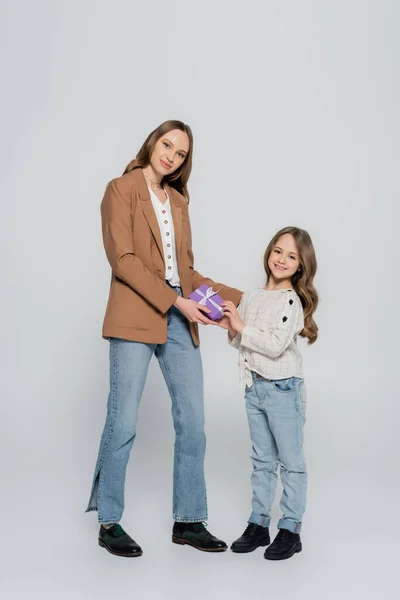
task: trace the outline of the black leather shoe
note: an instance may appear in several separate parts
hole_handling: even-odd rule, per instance
[[[300,535],[296,533],[293,533],[285,529],[280,529],[272,544],[267,548],[264,554],[264,558],[271,560],[281,560],[290,558],[296,553],[301,552],[302,546]]]
[[[197,549],[208,552],[221,552],[227,550],[227,545],[221,540],[210,534],[203,523],[199,522],[193,523],[185,523],[175,522],[173,528],[172,537],[172,541],[177,544],[185,545],[186,544],[192,546]]]
[[[119,524],[114,524],[109,528],[105,528],[102,524],[100,528],[98,544],[112,554],[124,557],[134,557],[142,555],[142,549],[123,529]]]
[[[257,548],[261,546],[266,546],[270,544],[270,540],[269,529],[253,523],[249,523],[242,536],[233,542],[231,546],[231,551],[238,553],[245,553],[254,551]]]

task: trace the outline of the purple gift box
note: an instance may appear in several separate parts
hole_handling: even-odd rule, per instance
[[[206,284],[203,284],[193,292],[189,296],[189,298],[207,307],[212,312],[208,313],[204,313],[208,318],[214,321],[220,320],[224,315],[223,310],[221,306],[224,301],[218,294],[214,292],[212,288],[207,286]]]

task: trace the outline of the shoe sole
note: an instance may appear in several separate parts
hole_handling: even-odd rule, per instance
[[[302,544],[300,543],[294,550],[289,553],[285,555],[277,556],[265,556],[264,554],[264,558],[268,560],[283,560],[291,558],[293,555],[302,551]]]
[[[223,552],[227,550],[228,548],[226,547],[210,549],[200,547],[193,542],[185,539],[172,536],[172,542],[176,544],[183,545],[188,545],[193,547],[201,551],[208,552]]]
[[[128,553],[119,553],[113,550],[109,547],[103,542],[99,539],[98,542],[99,546],[106,549],[108,552],[114,555],[122,557],[136,557],[140,556],[144,553],[141,551],[136,552],[127,554]]]
[[[270,539],[267,540],[261,543],[256,546],[252,547],[249,549],[235,549],[232,547],[230,548],[232,552],[237,553],[249,553],[255,551],[256,549],[260,547],[264,547],[268,546],[271,542],[270,543]]]

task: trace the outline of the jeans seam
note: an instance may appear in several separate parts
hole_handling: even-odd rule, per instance
[[[303,412],[301,400],[301,395],[299,390],[297,386],[296,390],[295,399],[296,412],[298,417],[298,431],[300,448],[302,448],[304,444],[304,434],[302,430],[303,426],[304,417]]]
[[[163,355],[160,355],[160,359],[164,367],[166,375],[167,375],[171,389],[172,393],[174,397],[173,401],[177,398],[175,386],[168,367]],[[183,431],[182,430],[181,421],[181,411],[179,407],[177,401],[176,403],[177,419],[179,427],[179,432]],[[179,451],[176,458],[176,468],[178,472],[181,462],[181,456]]]
[[[98,472],[99,478],[99,485],[97,495],[97,504],[99,513],[98,516],[99,521],[103,521],[100,509],[100,492],[103,485],[103,478],[102,469],[107,450],[109,446],[114,429],[115,421],[115,415],[116,409],[115,405],[118,370],[119,346],[117,341],[113,353],[112,376],[112,383],[110,391],[111,405],[111,411],[110,425],[108,429],[108,436],[104,444],[102,453],[100,460]]]
[[[306,421],[307,409],[307,401],[305,393],[304,380],[302,380],[299,385],[299,390],[301,406],[303,419],[303,427]]]
[[[178,396],[175,384],[172,376],[164,356],[160,353],[159,359],[163,366],[170,386],[172,395],[175,400],[176,411],[177,419],[177,430],[179,427],[179,433],[182,433],[182,421],[181,419],[182,413],[176,400]],[[174,505],[173,510],[173,515],[175,519],[179,522],[198,522],[206,520],[207,516],[204,518],[196,518],[192,520],[185,519],[184,521],[181,521],[182,518],[177,517]],[[176,454],[176,470],[178,473],[180,468],[181,462],[181,454],[180,449]],[[203,502],[206,507],[207,501],[206,487],[204,490]],[[178,433],[178,431],[176,431],[176,436]]]

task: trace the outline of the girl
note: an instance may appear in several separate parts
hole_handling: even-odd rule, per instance
[[[245,399],[252,444],[252,460],[253,464],[252,483],[253,491],[252,510],[246,530],[230,547],[235,552],[250,552],[261,546],[268,546],[270,542],[269,531],[271,509],[276,491],[277,469],[279,464],[283,491],[280,505],[283,513],[278,525],[279,531],[274,541],[265,551],[264,557],[273,560],[287,559],[302,549],[300,534],[302,519],[305,510],[307,473],[303,449],[303,430],[306,400],[302,368],[302,359],[297,344],[297,335],[308,338],[310,345],[316,341],[318,329],[312,317],[318,303],[318,296],[313,284],[317,266],[313,244],[307,231],[294,227],[288,227],[275,234],[264,255],[264,266],[267,278],[266,287],[244,294],[238,311],[230,300],[224,303],[225,318],[218,325],[229,329],[228,336],[231,345],[239,349],[239,366],[246,385]]]
[[[209,533],[203,524],[207,517],[206,491],[203,466],[205,449],[202,366],[199,346],[198,323],[211,324],[205,315],[208,309],[186,297],[203,283],[218,290],[235,305],[239,303],[242,292],[222,285],[204,277],[194,270],[188,203],[187,185],[192,165],[193,137],[189,127],[180,121],[167,121],[150,133],[134,160],[130,162],[122,176],[114,180],[107,186],[101,207],[104,246],[112,271],[111,288],[103,328],[103,337],[110,341],[110,388],[107,417],[102,437],[87,511],[97,511],[100,525],[99,544],[110,552],[120,556],[140,556],[142,549],[118,524],[123,513],[125,476],[130,451],[135,438],[139,404],[145,384],[149,363],[154,354],[158,360],[172,400],[172,414],[176,436],[175,443],[173,486],[173,542],[181,544],[189,544],[200,550],[217,552],[227,549],[226,544]]]

